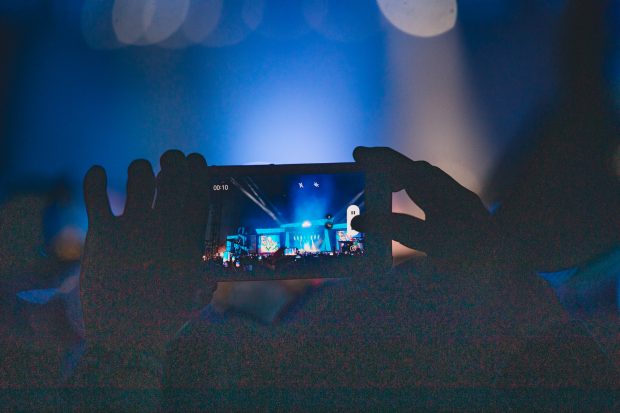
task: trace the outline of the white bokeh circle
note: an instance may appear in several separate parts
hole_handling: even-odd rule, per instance
[[[456,0],[377,0],[380,9],[387,20],[398,29],[410,35],[422,37],[433,37],[444,33],[452,29],[456,23],[457,11],[457,5]]]

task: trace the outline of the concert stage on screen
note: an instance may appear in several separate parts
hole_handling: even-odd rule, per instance
[[[364,212],[364,175],[361,171],[355,173],[262,175],[225,177],[214,181],[212,185],[212,195],[204,254],[203,258],[212,268],[233,273],[251,273],[257,276],[267,276],[275,270],[285,269],[292,276],[314,273],[319,277],[330,271],[331,264],[345,260],[353,263],[365,253],[364,235],[352,229],[350,224],[351,218]]]

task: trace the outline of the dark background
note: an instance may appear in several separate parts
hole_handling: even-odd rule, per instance
[[[144,9],[122,9],[123,1],[31,0],[5,0],[0,3],[0,195],[6,196],[17,187],[63,180],[73,190],[73,203],[65,221],[85,231],[86,223],[81,202],[80,181],[91,164],[102,164],[108,171],[113,209],[121,212],[126,168],[133,158],[143,157],[157,164],[160,154],[168,148],[202,152],[210,164],[349,162],[355,145],[388,145],[416,159],[425,159],[445,169],[463,184],[481,194],[501,155],[524,127],[556,95],[558,81],[559,23],[567,1],[503,0],[460,0],[455,28],[437,37],[419,38],[398,30],[384,17],[375,0],[244,0],[226,1],[219,14],[213,11],[217,1],[146,1]],[[605,60],[610,87],[617,88],[618,73],[615,47]],[[610,13],[608,25],[616,39],[617,13]],[[412,205],[396,197],[395,208],[412,212]],[[147,29],[137,24],[150,14],[153,18]],[[170,23],[183,7],[188,9],[183,19]],[[115,31],[114,24],[126,23],[126,33]],[[127,11],[113,18],[115,7]],[[193,42],[204,31],[199,45]]]

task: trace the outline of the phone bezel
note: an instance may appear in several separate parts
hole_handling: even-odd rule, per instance
[[[206,270],[210,278],[219,282],[299,279],[337,278],[351,277],[353,273],[355,277],[370,277],[380,272],[385,272],[389,270],[392,264],[391,241],[383,239],[378,236],[366,233],[365,238],[365,252],[363,256],[354,258],[354,262],[331,263],[330,270],[325,274],[308,273],[308,274],[291,273],[286,267],[273,270],[268,273],[254,274],[250,272],[232,272],[228,269],[219,268],[205,263]],[[364,211],[378,213],[391,213],[391,192],[385,190],[385,186],[377,176],[364,170],[358,163],[346,163],[285,164],[218,166],[209,166],[210,190],[214,179],[258,175],[302,175],[352,173],[363,173],[365,184],[364,194],[366,206]]]

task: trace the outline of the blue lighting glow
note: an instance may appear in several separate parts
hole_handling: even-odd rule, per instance
[[[28,302],[36,304],[44,304],[48,302],[57,295],[57,288],[52,288],[50,289],[40,289],[21,291],[16,294],[21,299]]]
[[[304,228],[308,228],[312,226],[312,225],[311,221],[307,220],[305,220],[304,222],[303,220],[302,227]]]
[[[371,145],[378,140],[373,132],[378,127],[383,83],[376,76],[374,62],[385,57],[380,52],[384,46],[377,35],[377,47],[369,56],[367,48],[330,42],[321,37],[310,36],[297,43],[271,43],[265,39],[254,39],[243,44],[243,52],[225,67],[227,76],[210,91],[206,101],[205,114],[213,119],[202,130],[210,139],[205,139],[203,152],[215,154],[212,159],[223,164],[242,164],[254,162],[264,162],[278,164],[351,161],[352,149],[358,145]]]

